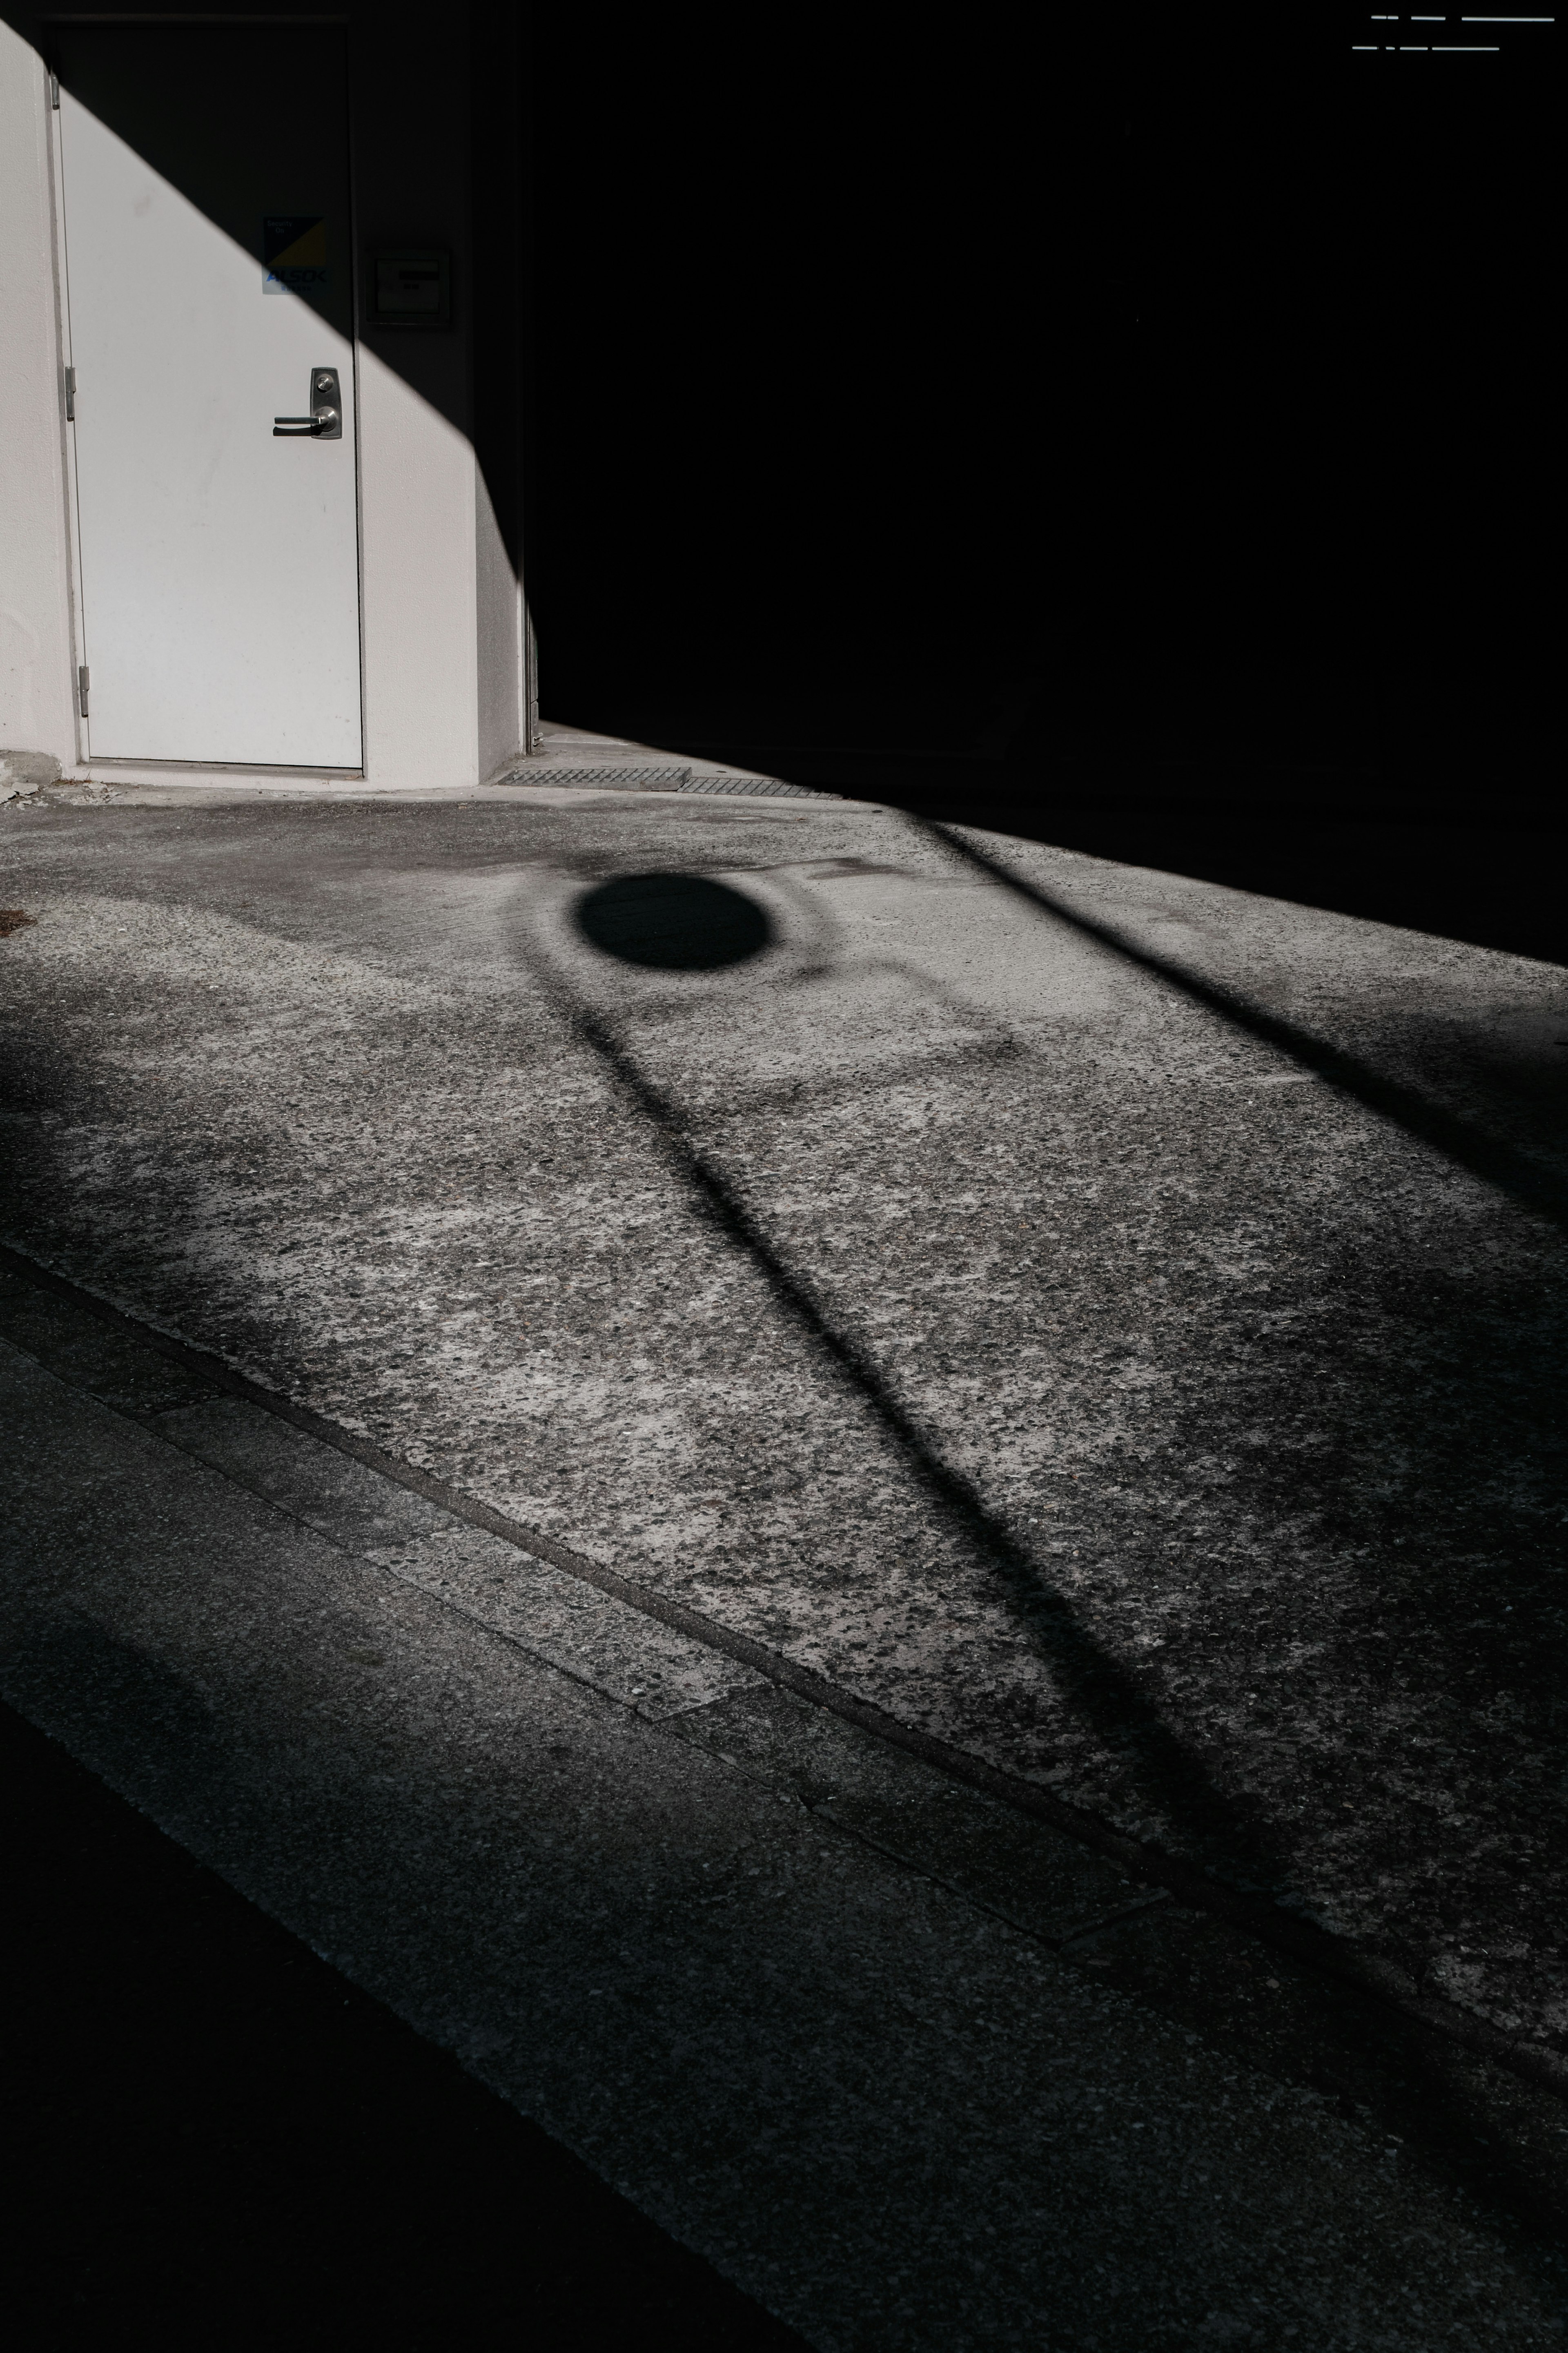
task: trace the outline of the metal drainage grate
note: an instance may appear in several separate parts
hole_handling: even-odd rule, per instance
[[[689,771],[685,768],[666,765],[632,767],[599,765],[579,767],[552,766],[542,764],[512,770],[501,781],[510,785],[558,785],[574,787],[601,786],[605,788],[674,791],[681,789]]]
[[[509,784],[709,794],[838,799],[843,796],[773,778],[718,773],[699,775],[685,767],[639,766],[548,767],[542,765],[511,771],[502,781]]]
[[[819,799],[840,799],[844,797],[823,788],[807,787],[779,779],[717,775],[689,776],[679,788],[688,793],[789,797]]]

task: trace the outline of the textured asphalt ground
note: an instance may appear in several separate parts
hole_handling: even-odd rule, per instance
[[[5,897],[37,919],[5,941],[8,1240],[17,1252],[432,1482],[422,1523],[354,1526],[354,1609],[393,1611],[405,1678],[371,1739],[344,1650],[268,1681],[258,1660],[310,1651],[306,1596],[344,1574],[226,1524],[238,1493],[291,1511],[267,1413],[210,1386],[153,1405],[109,1393],[21,1280],[5,1324],[32,1429],[6,1689],[16,1705],[805,2336],[820,2345],[1486,2342],[1448,2253],[1524,2341],[1552,2342],[1557,2294],[1510,2217],[1550,2212],[1563,2152],[1561,1621],[1563,978],[1542,960],[870,807],[556,793],[469,807],[12,809]],[[1418,2162],[1304,2083],[1289,1960],[1239,1968],[1226,1901],[1333,1947],[1423,2083]],[[825,1956],[845,1952],[863,2130],[823,2118],[849,2095],[837,2026],[788,2099],[744,2031],[781,1919],[790,1923],[775,2055],[832,2008]],[[590,1757],[603,1824],[562,1834],[505,1770],[458,1752],[519,1711]],[[466,1874],[442,1811],[472,1772],[531,1859],[527,1968],[505,1939],[489,1865]],[[591,2031],[540,1956],[601,1875],[599,1915],[645,1903]],[[1002,1792],[954,1836],[843,1752],[847,1710],[879,1757],[968,1760]],[[709,1838],[760,1857],[712,1948],[689,1877]],[[1008,2064],[932,2070],[956,1982]],[[131,1744],[126,1657],[179,1699],[159,1743]],[[1190,2202],[1214,2166],[1265,2205],[1215,2239]],[[664,2089],[682,1983],[706,2041],[679,2102]],[[1245,2117],[1214,2153],[1226,2063],[1251,2037]],[[619,1890],[614,1857],[669,1852],[686,1877]],[[226,1560],[221,1631],[195,1632],[203,1554]],[[987,1892],[951,1857],[1002,1852],[1026,1823],[1029,1850]],[[964,2123],[940,2190],[910,2155]],[[720,2116],[734,2100],[766,2130],[719,2157]],[[594,2098],[634,2049],[633,2086],[613,2127]],[[855,1833],[854,1862],[832,1895],[817,1845]],[[778,2229],[737,2221],[777,2165]],[[838,1697],[838,1714],[786,1695],[790,1670]],[[147,1567],[157,1518],[199,1531]],[[245,1599],[264,1556],[289,1593]],[[975,2268],[980,2212],[1005,2244]],[[659,2098],[689,2118],[675,2162]],[[1173,2067],[1218,2070],[1178,2098]]]

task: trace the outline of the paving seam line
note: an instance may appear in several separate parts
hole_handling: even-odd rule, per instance
[[[1103,1854],[1134,1878],[1156,1883],[1184,1907],[1208,1915],[1319,1974],[1332,1977],[1443,2040],[1458,2043],[1560,2097],[1568,2098],[1568,2059],[1538,2044],[1522,2043],[1451,2003],[1416,1993],[1395,1968],[1340,1944],[1331,1934],[1270,1903],[1235,1893],[1196,1867],[1122,1834],[1093,1814],[900,1720],[751,1638],[647,1588],[485,1504],[235,1369],[216,1355],[142,1320],[9,1244],[0,1243],[0,1271],[65,1301],[210,1384],[309,1435],[457,1518],[615,1598],[642,1615],[756,1671],[767,1681],[1007,1806]]]
[[[186,1409],[178,1407],[143,1416],[94,1400],[159,1440],[188,1464],[205,1470],[347,1558],[392,1577],[427,1601],[553,1672],[638,1716],[657,1733],[680,1737],[679,1725],[733,1696],[728,1693],[651,1717],[579,1667],[445,1593],[436,1592],[390,1557],[403,1546],[389,1543],[370,1553],[316,1523],[164,1432],[158,1425]],[[802,1804],[826,1831],[950,1893],[973,1909],[1061,1957],[1069,1957],[1072,1949],[1173,1899],[1165,1887],[1081,1921],[1062,1936],[1052,1936],[988,1902],[941,1872],[920,1863],[864,1828],[778,1787],[724,1752],[707,1752],[787,1802]],[[44,1377],[77,1387],[39,1363]]]
[[[207,1457],[193,1452],[158,1427],[166,1417],[163,1411],[143,1417],[105,1406],[179,1454],[184,1461],[203,1468],[350,1559],[390,1576],[430,1603],[581,1687],[635,1715],[657,1733],[680,1737],[677,1726],[734,1695],[727,1693],[651,1716],[587,1672],[446,1593],[438,1593],[399,1566],[393,1555],[403,1547],[390,1543],[369,1553],[302,1515],[275,1497],[265,1494]],[[1087,1919],[1058,1937],[1032,1927],[938,1872],[919,1863],[863,1828],[764,1781],[775,1796],[804,1806],[825,1829],[948,1891],[967,1905],[1058,1956],[1172,1899],[1164,1888]],[[746,1766],[720,1752],[710,1752],[748,1779],[762,1779]],[[40,1365],[47,1377],[73,1386]]]
[[[276,1497],[266,1495],[205,1456],[193,1453],[158,1427],[168,1416],[162,1411],[144,1417],[104,1406],[169,1447],[186,1462],[205,1469],[346,1557],[391,1576],[426,1599],[553,1672],[640,1716],[655,1732],[679,1737],[679,1724],[722,1703],[727,1694],[651,1718],[587,1673],[448,1595],[436,1593],[387,1556],[402,1547],[386,1544],[371,1554],[310,1520]],[[1072,1949],[1173,1899],[1165,1887],[1084,1920],[1062,1936],[1050,1936],[978,1896],[941,1872],[921,1864],[864,1828],[773,1786],[743,1764],[720,1752],[721,1761],[789,1802],[803,1804],[824,1829],[949,1892],[977,1912],[1026,1936],[1059,1957],[1070,1958]],[[40,1365],[47,1377],[75,1387]],[[185,1408],[167,1409],[176,1415]]]

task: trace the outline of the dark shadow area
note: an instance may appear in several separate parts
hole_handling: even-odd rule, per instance
[[[1313,766],[1231,752],[1176,764],[1152,750],[1146,759],[1039,754],[984,765],[816,752],[699,737],[694,731],[636,738],[811,787],[880,803],[931,823],[973,828],[1547,962],[1568,963],[1568,907],[1559,877],[1560,792],[1555,785],[1526,794],[1491,768],[1492,788],[1480,793],[1437,776],[1426,792],[1394,790],[1377,771],[1327,761]]]
[[[602,952],[627,964],[678,971],[711,971],[742,963],[759,955],[773,939],[773,926],[763,907],[742,893],[700,875],[654,872],[616,877],[585,894],[576,906],[575,920],[582,935]]]
[[[771,40],[744,108],[693,111],[706,75],[663,25],[632,37],[616,74],[595,80],[597,125],[658,182],[632,221],[613,173],[584,189],[559,149],[539,187],[541,330],[532,440],[544,452],[530,544],[547,718],[973,823],[1086,846],[1531,954],[1552,954],[1562,923],[1536,852],[1508,861],[1463,839],[1342,838],[1343,826],[1554,824],[1561,800],[1556,650],[1547,597],[1558,499],[1548,321],[1557,164],[1555,35],[1512,34],[1484,60],[1352,57],[1349,14],[1235,22],[1212,11],[1131,9],[1091,28],[1054,25],[1044,68],[1028,26],[890,47],[835,24],[826,79],[809,38]],[[681,355],[668,370],[605,364],[640,351]],[[574,33],[540,33],[541,59],[568,59]],[[646,563],[606,563],[608,546],[652,550]],[[1030,681],[1037,692],[1020,723],[1008,697]]]
[[[300,203],[326,216],[328,290],[298,294],[402,380],[473,444],[507,556],[516,573],[522,565],[526,325],[531,306],[524,15],[510,0],[460,0],[443,13],[439,40],[431,41],[429,11],[407,0],[333,5],[316,0],[268,22],[241,0],[205,0],[152,12],[123,5],[60,14],[7,4],[4,18],[100,120],[263,266],[263,212]],[[366,253],[402,246],[437,247],[452,256],[451,321],[438,332],[411,331],[366,320],[363,297]],[[324,186],[299,117],[321,126],[339,166]],[[266,191],[247,185],[260,153]],[[307,161],[302,180],[290,146]]]
[[[1543,794],[1531,805],[1502,789],[1467,800],[1458,787],[1418,796],[1393,796],[1373,777],[1278,767],[1249,782],[1241,763],[1214,763],[1180,771],[1123,765],[1100,770],[1019,766],[1005,778],[924,787],[915,779],[890,780],[887,797],[920,818],[1049,842],[1092,856],[1550,962],[1568,962],[1568,910],[1556,878],[1557,816]]]
[[[609,689],[601,702],[604,721],[630,740],[668,744],[699,756],[728,756],[742,738],[757,756],[893,757],[902,762],[1001,760],[1025,728],[1043,694],[1037,681],[946,672],[941,678],[884,676],[869,684],[793,690],[784,680],[747,695],[734,690],[689,706],[636,699],[625,687]]]
[[[321,217],[311,251],[326,258],[284,299],[300,301],[346,340],[355,335],[355,260],[352,240],[346,42],[341,26],[95,23],[49,25],[43,55],[66,90],[171,186],[176,188],[255,262],[257,280],[308,212]],[[292,86],[293,102],[278,113],[244,111],[234,100],[276,82]],[[291,191],[300,219],[268,232],[268,215],[283,212],[279,195],[268,191]]]
[[[697,2353],[800,2353],[801,2340],[616,2194],[584,2165],[205,1868],[33,1726],[0,1708],[10,2005],[17,2028],[9,2062],[8,2209],[13,2250],[7,2305],[30,2341],[371,2342],[403,2348],[508,2343],[583,2353],[626,2343]]]
[[[159,2285],[156,2316],[176,2320],[205,2293],[215,2261],[242,2262],[263,2231],[288,2248],[286,2262],[268,2261],[256,2322],[275,2335],[274,2311],[304,2295],[330,2324],[342,2293],[384,2342],[424,2344],[432,2307],[451,2329],[524,2325],[529,2343],[588,2350],[636,2323],[640,2342],[721,2348],[797,2343],[595,2180],[593,2175],[262,1915],[12,1711],[0,1707],[7,1882],[33,1934],[14,1979],[41,2046],[15,2107],[28,2160],[43,2163],[44,2184],[25,2179],[21,2201],[48,2200],[55,2162],[86,2190],[64,2224],[51,2209],[40,2259],[58,2271],[35,2302],[46,2323],[63,2309],[90,2324],[105,2278],[133,2319],[145,2284],[178,2265],[179,2286]],[[1314,1942],[1246,1918],[1241,1936],[1187,1887],[1187,1903],[1142,1911],[1068,1947],[1068,1961],[1252,2067],[1327,2095],[1347,2120],[1387,2130],[1430,2177],[1474,2200],[1523,2262],[1549,2279],[1562,2203],[1562,2106],[1550,2094],[1325,1968]],[[192,1769],[210,1794],[235,1762],[207,1708],[156,1660],[94,1636],[28,1647],[29,1664],[100,1693],[95,1762],[142,1780],[158,1757],[178,1813]],[[134,2101],[144,2177],[100,2190],[98,2168],[115,2163],[122,2103]],[[331,2112],[285,2179],[257,2183],[286,2124],[311,2132],[317,2106]],[[353,2232],[355,2269],[326,2276],[339,2232]],[[22,1281],[85,1304],[70,1286],[27,1269]],[[481,2232],[485,2260],[453,2258],[472,2229]],[[174,2211],[195,2242],[194,2255],[166,2221]],[[380,2239],[408,2226],[388,2253]]]
[[[1258,894],[1552,963],[1568,963],[1568,906],[1558,879],[1562,789],[1542,780],[1543,765],[1521,773],[1492,756],[1463,780],[1436,769],[1424,785],[1395,786],[1376,766],[1326,757],[1311,765],[1258,746],[1250,752],[1222,749],[1176,763],[1152,743],[1143,754],[1092,755],[1071,745],[987,764],[828,753],[699,738],[700,719],[690,732],[665,732],[662,746],[904,811],[933,825],[967,826]]]

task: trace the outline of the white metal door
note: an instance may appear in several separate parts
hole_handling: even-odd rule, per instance
[[[357,769],[362,763],[352,284],[344,42],[341,31],[296,26],[118,26],[61,28],[59,111],[86,702],[92,757]],[[342,438],[274,434],[275,419],[308,417],[320,371],[337,372]]]

